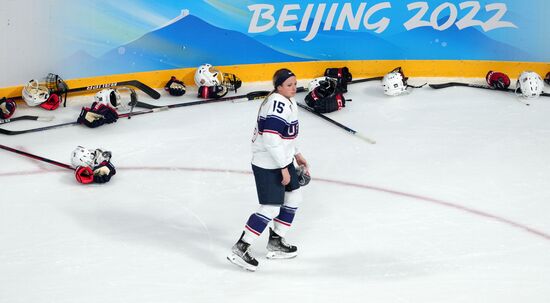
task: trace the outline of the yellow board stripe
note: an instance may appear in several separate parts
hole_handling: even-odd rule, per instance
[[[270,81],[273,74],[277,69],[285,67],[291,69],[299,79],[307,79],[322,76],[326,68],[347,66],[355,79],[366,77],[382,76],[396,67],[401,66],[408,77],[451,77],[484,78],[489,70],[505,72],[510,78],[514,79],[523,71],[528,70],[537,72],[543,78],[550,70],[550,62],[513,62],[491,61],[447,60],[365,60],[363,61],[318,61],[243,65],[225,66],[216,66],[220,71],[237,75],[243,82]],[[78,87],[130,80],[138,80],[154,88],[162,88],[171,76],[175,76],[189,86],[194,86],[193,78],[196,68],[183,68],[179,69],[113,75],[66,80],[69,87]],[[21,95],[22,86],[14,86],[0,89],[0,96],[12,97]]]

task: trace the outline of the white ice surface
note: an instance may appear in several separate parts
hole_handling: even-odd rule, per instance
[[[409,95],[392,98],[384,97],[379,82],[350,85],[347,97],[353,99],[344,110],[327,115],[377,142],[374,146],[307,112],[300,111],[300,147],[311,166],[313,181],[304,190],[304,201],[287,239],[299,247],[300,256],[291,260],[266,260],[265,233],[253,246],[252,252],[261,264],[256,273],[245,272],[225,260],[251,212],[258,208],[254,183],[250,170],[250,143],[259,101],[221,103],[186,107],[125,119],[93,130],[77,125],[43,132],[13,136],[0,135],[0,143],[67,164],[71,151],[78,145],[111,149],[118,172],[109,184],[80,186],[71,171],[0,149],[0,303],[197,302],[387,302],[404,303],[450,302],[550,303],[550,98],[541,98],[525,106],[512,94],[470,88],[416,89]],[[20,105],[17,114],[56,115],[53,122],[19,121],[0,126],[6,129],[25,129],[75,120],[81,106],[92,101],[90,95],[68,99],[69,107],[49,112]],[[197,100],[191,88],[187,95],[153,100],[141,94],[140,101],[156,104],[168,104]],[[243,92],[270,88],[267,83],[247,83]],[[447,79],[428,79],[433,84]],[[415,85],[424,79],[413,79]]]

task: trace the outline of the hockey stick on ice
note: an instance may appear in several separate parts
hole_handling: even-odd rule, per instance
[[[0,148],[5,150],[19,154],[33,159],[45,162],[64,168],[75,171],[74,170],[74,168],[67,164],[59,162],[39,156],[32,154],[19,150],[6,146],[0,144]]]
[[[307,106],[300,103],[297,103],[299,107],[300,107],[321,118],[341,128],[367,142],[368,143],[372,144],[376,144],[376,141],[371,139],[344,125],[322,114],[317,112],[311,108]]]
[[[430,87],[435,89],[439,89],[458,86],[465,87],[477,88],[491,90],[496,91],[515,92],[515,90],[510,88],[504,89],[506,90],[496,89],[488,86],[476,84],[467,83],[453,82],[447,82],[449,83],[433,84],[429,84]],[[541,96],[550,97],[550,93],[541,93]]]
[[[66,93],[78,92],[83,91],[89,91],[100,90],[106,88],[116,87],[121,86],[132,86],[142,91],[149,96],[154,99],[159,99],[161,95],[157,91],[141,82],[137,80],[127,80],[129,81],[114,82],[102,84],[76,88],[68,89]],[[66,106],[66,98],[65,100],[64,106]]]
[[[242,99],[247,98],[245,99],[251,100],[260,99],[265,97],[271,92],[267,91],[254,91],[249,93],[240,95],[230,96],[219,98],[200,100],[191,102],[172,104],[171,105],[163,106],[154,105],[138,101],[135,106],[149,109],[165,107],[171,108],[191,106],[196,105],[213,103],[231,100]],[[373,78],[368,78],[353,80],[347,84],[351,84],[380,80],[384,77],[371,77]],[[303,87],[297,87],[297,93],[304,92],[308,91]]]
[[[369,78],[365,78],[353,80],[347,83],[350,84],[354,84],[368,82],[372,81],[381,80],[384,78],[382,77],[373,77]],[[304,87],[298,87],[297,89],[297,93],[306,92],[308,92],[308,89]]]
[[[122,114],[119,114],[119,118],[130,117],[162,111],[172,108],[188,106],[200,104],[204,104],[244,98],[250,98],[250,100],[261,98],[268,95],[270,91],[257,91],[246,94],[227,97],[216,99],[201,100],[192,102],[175,104],[164,106],[158,106],[140,102],[135,99],[135,106],[140,107],[147,108],[148,110],[141,111]],[[21,130],[12,130],[0,129],[0,134],[9,135],[16,135],[35,132],[43,131],[67,126],[78,125],[78,121],[74,121],[53,125],[36,128]],[[129,103],[134,103],[133,101]]]
[[[119,117],[130,117],[138,115],[147,114],[179,107],[184,107],[202,104],[207,104],[239,99],[246,98],[250,100],[265,98],[271,91],[254,91],[249,93],[240,95],[228,96],[216,99],[207,99],[190,102],[173,104],[164,106],[159,106],[137,101],[135,102],[135,106],[148,109],[148,110],[129,113],[119,115]],[[69,122],[37,128],[22,130],[13,130],[0,129],[0,134],[9,135],[16,135],[41,131],[79,124],[79,123],[75,121],[73,122]],[[375,77],[373,78],[368,78],[355,80],[349,83],[357,83],[383,79],[380,77]],[[303,87],[299,87],[296,92],[303,92],[308,91]],[[327,117],[324,117],[334,123],[339,123]],[[353,129],[349,132],[355,132]],[[341,126],[347,130],[345,126]],[[122,81],[118,83],[121,85]],[[367,138],[369,140],[375,142]]]
[[[297,103],[299,107],[300,107],[317,116],[341,128],[367,142],[371,144],[376,144],[376,141],[363,135],[352,129],[322,114],[317,112],[313,109],[308,106],[304,105],[300,103]],[[383,79],[383,77],[371,77],[373,78],[368,78],[353,80],[347,84],[352,84],[372,81],[379,80]],[[297,87],[297,93],[305,92],[309,91],[303,87]]]
[[[66,127],[64,126],[78,125],[79,123],[75,121],[73,122],[69,122],[53,125],[46,126],[42,127],[23,130],[12,130],[0,129],[0,134],[11,135],[16,135],[35,132],[57,128]]]
[[[23,115],[25,116],[21,116],[9,119],[0,119],[0,124],[4,124],[16,121],[23,120],[28,120],[45,121],[45,122],[53,120],[54,117],[52,116],[39,116]]]
[[[121,114],[120,113],[119,118],[123,118],[126,117],[130,118],[134,116],[145,114],[168,110],[171,108],[165,106],[164,107],[160,107],[144,110],[142,111],[132,112]]]
[[[42,127],[23,130],[12,130],[0,129],[0,134],[9,135],[17,135],[21,134],[37,132],[42,131],[53,129],[60,128],[67,126],[79,125],[80,123],[76,121],[72,121],[74,122],[69,122],[58,124],[46,126]],[[143,111],[134,112],[122,114],[119,115],[119,118],[123,118],[128,117],[128,118],[139,115],[151,113],[170,109],[167,107],[160,107],[158,108],[145,110]]]
[[[271,92],[269,91],[254,91],[249,93],[240,95],[228,96],[220,98],[214,99],[207,99],[194,101],[190,102],[180,103],[162,106],[154,105],[137,101],[136,106],[149,109],[164,108],[162,107],[171,108],[184,107],[196,105],[207,104],[233,100],[241,99],[245,98],[249,100],[252,100],[264,98]]]
[[[62,94],[66,94],[75,92],[100,90],[106,88],[116,87],[123,86],[132,86],[142,91],[149,96],[154,99],[159,99],[161,95],[158,91],[137,80],[129,80],[127,81],[117,82],[113,82],[96,85],[84,86],[86,87],[71,88],[61,91],[53,91],[50,93]],[[21,99],[22,96],[11,97]],[[66,97],[63,105],[66,106]]]
[[[106,88],[116,87],[121,86],[132,86],[142,91],[154,99],[159,99],[161,95],[159,92],[141,82],[137,80],[127,80],[129,81],[114,82],[102,84],[76,88],[71,88],[67,90],[67,93],[77,92],[84,91],[89,91],[100,90]]]
[[[378,80],[382,80],[384,78],[379,76],[379,77],[364,78],[360,79],[353,80],[348,83],[349,84],[353,84],[366,82]]]
[[[138,101],[135,106],[149,109],[165,107],[171,108],[191,106],[196,105],[213,103],[231,100],[242,99],[254,100],[264,98],[271,92],[269,91],[254,91],[249,93],[240,95],[230,96],[219,98],[200,100],[191,102],[181,103],[174,104],[163,106],[154,105]],[[373,77],[371,78],[367,78],[352,80],[348,84],[362,83],[371,81],[380,80],[384,77]],[[303,87],[297,87],[297,93],[305,92],[308,90]]]
[[[36,128],[21,130],[12,130],[0,129],[0,134],[9,135],[18,135],[23,134],[43,131],[53,129],[60,128],[68,126],[79,125],[80,123],[76,121],[68,122],[52,125]],[[142,111],[134,112],[129,113],[119,114],[119,118],[123,118],[128,117],[128,118],[139,115],[151,113],[166,110],[170,108],[166,107],[160,107],[158,108],[150,109]]]
[[[0,129],[0,134],[11,135],[16,135],[28,133],[36,132],[68,126],[76,125],[81,124],[73,120],[73,122],[69,122],[37,128],[22,130],[17,130],[11,131],[13,130]],[[133,112],[133,108],[137,102],[137,96],[134,90],[130,88],[128,88],[130,91],[130,96],[131,100],[130,103],[131,109],[129,113],[119,114],[119,118],[127,117],[130,119],[132,116],[169,109],[162,107],[157,109],[138,112]]]

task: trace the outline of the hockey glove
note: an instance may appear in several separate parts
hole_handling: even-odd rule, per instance
[[[198,92],[198,97],[207,99],[214,98],[216,99],[225,96],[228,92],[228,88],[224,86],[220,85],[215,85],[217,86],[203,86],[199,87]]]
[[[106,123],[109,124],[117,121],[118,117],[116,110],[109,106],[95,102],[94,101],[91,108],[82,108],[81,112],[77,121],[78,122],[92,128],[98,127]]]
[[[499,72],[489,71],[486,76],[486,81],[489,86],[495,89],[502,90],[506,90],[510,85],[510,78],[505,74],[501,72]]]
[[[316,112],[321,113],[329,113],[334,111],[341,110],[344,106],[345,108],[345,100],[344,96],[340,93],[337,93],[321,99],[315,102],[314,109]]]
[[[351,80],[352,82],[352,75],[347,67],[344,67],[340,68],[326,68],[324,76],[335,78],[337,81],[337,88],[340,92],[345,93],[347,92],[347,85]]]
[[[115,175],[116,174],[116,170],[112,163],[107,161],[104,161],[98,166],[94,169],[93,174],[93,181],[96,183],[106,183],[110,181],[111,177]]]
[[[170,80],[165,85],[164,89],[169,92],[170,95],[175,96],[181,96],[185,94],[186,92],[186,88],[183,82],[179,80],[177,80],[175,76],[172,76]]]
[[[61,101],[58,95],[53,93],[49,96],[48,100],[40,104],[40,108],[41,107],[47,110],[54,110],[58,108],[61,102]]]
[[[549,85],[550,85],[550,72],[548,72],[545,77],[544,81]]]
[[[16,102],[12,99],[8,98],[7,100],[5,97],[0,99],[0,119],[8,119],[13,116],[17,106],[16,107]]]
[[[86,184],[92,183],[94,180],[94,174],[91,168],[87,166],[78,166],[75,171],[75,175],[76,179],[79,183]]]
[[[317,113],[327,113],[335,111],[342,109],[345,105],[346,100],[342,93],[338,92],[336,88],[330,85],[326,86],[322,85],[317,87],[305,97],[306,104],[314,109]]]

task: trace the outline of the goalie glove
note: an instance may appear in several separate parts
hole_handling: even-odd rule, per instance
[[[91,108],[82,108],[81,112],[77,121],[77,122],[85,125],[91,128],[95,128],[107,123],[107,124],[112,123],[117,121],[118,117],[116,110],[109,106],[100,103],[94,102]]]
[[[186,92],[186,88],[183,82],[179,80],[177,80],[175,76],[172,76],[170,80],[166,83],[165,88],[164,86],[165,91],[168,91],[170,95],[175,96],[181,96],[185,94]]]
[[[506,90],[510,85],[510,78],[505,74],[501,72],[499,72],[489,71],[486,76],[486,81],[489,86],[495,89],[502,90]]]
[[[13,99],[4,97],[0,99],[0,119],[8,119],[12,117],[16,109],[16,103]]]
[[[93,181],[96,183],[106,183],[110,181],[111,177],[115,175],[116,174],[116,170],[114,166],[111,162],[107,161],[103,161],[101,164],[94,168],[93,173]]]
[[[94,182],[94,173],[92,170],[89,166],[78,166],[75,171],[75,176],[77,181],[80,183],[84,184],[88,184]]]
[[[228,92],[228,88],[224,86],[220,85],[215,85],[217,86],[203,86],[199,87],[198,92],[198,97],[207,99],[214,98],[216,99],[225,96]]]

